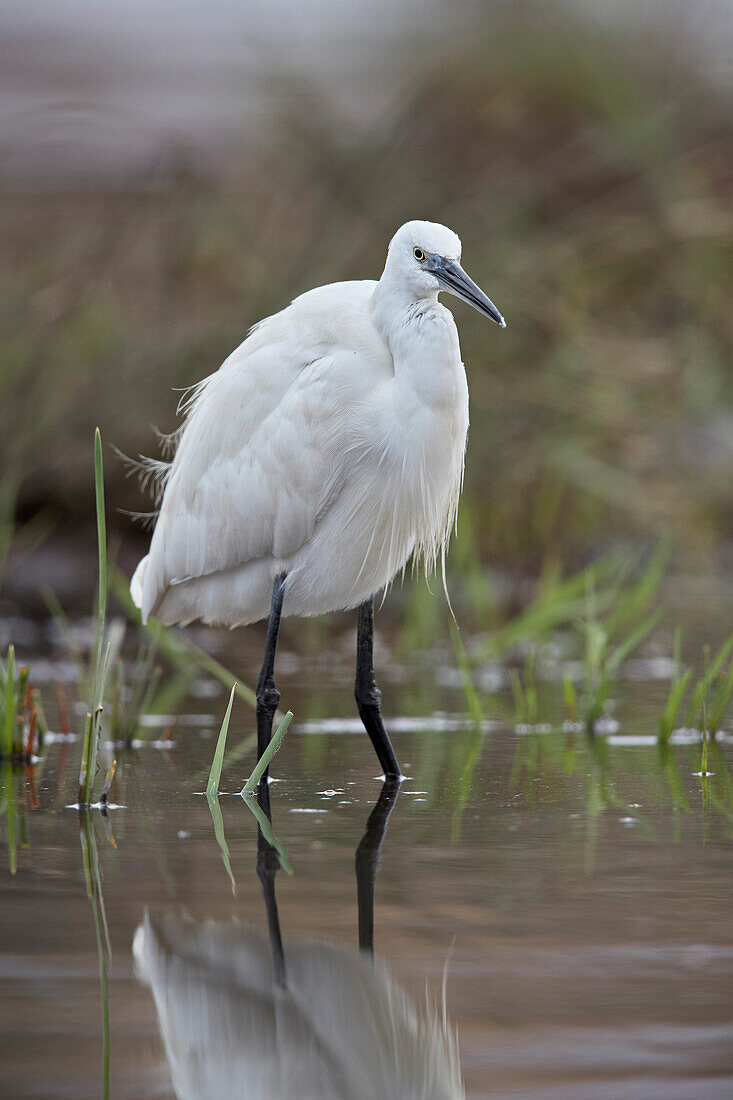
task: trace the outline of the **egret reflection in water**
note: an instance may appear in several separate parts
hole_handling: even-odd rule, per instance
[[[135,934],[134,950],[139,976],[150,986],[178,1100],[207,1100],[224,1096],[289,1100],[374,1100],[375,1096],[403,1100],[453,1100],[464,1097],[456,1039],[444,1012],[427,1002],[420,1007],[399,988],[384,965],[373,959],[374,879],[380,863],[382,840],[400,785],[386,781],[356,852],[356,865],[360,950],[310,940],[282,940],[275,891],[279,855],[259,831],[258,872],[263,885],[269,933],[237,922],[199,922],[170,913],[155,921],[147,915]],[[260,803],[269,817],[269,790],[260,790]]]

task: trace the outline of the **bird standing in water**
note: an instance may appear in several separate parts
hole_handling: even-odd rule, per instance
[[[468,422],[468,388],[453,315],[437,301],[440,290],[450,291],[504,328],[503,316],[460,266],[461,242],[454,232],[437,223],[410,221],[392,237],[381,279],[334,283],[305,292],[281,312],[258,323],[218,370],[194,388],[183,407],[186,415],[173,461],[159,464],[160,511],[149,550],[132,577],[131,593],[145,620],[152,615],[171,625],[196,620],[233,627],[268,618],[264,660],[257,685],[258,753],[268,745],[280,696],[273,678],[280,614],[306,616],[359,607],[355,694],[359,713],[386,777],[400,777],[399,766],[383,723],[373,665],[373,595],[385,587],[414,554],[430,572],[444,555],[456,515],[462,482]]]

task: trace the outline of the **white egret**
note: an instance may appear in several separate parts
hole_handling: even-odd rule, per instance
[[[148,555],[138,564],[130,589],[144,619],[153,614],[169,625],[199,620],[236,627],[269,617],[264,660],[257,686],[258,747],[260,755],[268,743],[279,698],[274,679],[274,659],[281,613],[303,616],[359,607],[355,701],[386,776],[399,776],[399,767],[383,723],[373,666],[373,599],[415,555],[429,571],[444,554],[456,515],[463,474],[468,421],[468,389],[453,315],[438,302],[438,292],[447,289],[504,328],[503,316],[460,266],[461,243],[456,233],[437,223],[410,221],[392,237],[381,279],[334,283],[304,293],[281,312],[258,323],[220,369],[198,385],[183,405],[186,416],[173,462],[160,465],[160,510]]]

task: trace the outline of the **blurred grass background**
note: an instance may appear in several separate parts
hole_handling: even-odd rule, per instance
[[[390,32],[372,59],[375,88],[386,70],[399,88],[388,109],[371,110],[366,96],[360,124],[347,125],[338,109],[338,81],[348,82],[348,65],[324,55],[321,65],[334,67],[335,97],[297,67],[263,65],[255,82],[258,101],[270,104],[266,125],[247,137],[247,91],[241,91],[242,126],[209,157],[179,137],[159,158],[114,171],[74,173],[73,157],[27,175],[0,173],[2,328],[0,376],[2,499],[15,487],[20,522],[43,513],[56,534],[93,529],[92,426],[128,454],[156,453],[151,423],[168,432],[176,426],[174,387],[187,387],[216,368],[256,321],[319,282],[379,276],[389,238],[402,221],[416,217],[443,221],[463,237],[465,267],[509,319],[503,333],[454,300],[471,391],[471,421],[462,532],[451,569],[474,568],[476,562],[536,574],[553,558],[574,566],[617,542],[649,543],[668,533],[681,567],[720,573],[730,566],[733,459],[733,389],[731,312],[733,149],[729,93],[691,45],[688,23],[668,18],[676,4],[658,5],[642,22],[626,4],[600,22],[592,4],[498,4],[464,6],[454,24],[446,7],[435,39],[423,49],[408,25]],[[121,463],[107,454],[109,520],[131,544],[147,538],[120,510],[148,508]],[[732,15],[726,2],[712,6],[713,19]]]

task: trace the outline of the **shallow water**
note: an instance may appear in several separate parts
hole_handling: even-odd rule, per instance
[[[101,1096],[104,1029],[100,955],[108,981],[112,1097],[172,1097],[172,1071],[181,1096],[360,1096],[451,1096],[449,1044],[439,1025],[444,974],[447,1018],[458,1034],[462,1078],[469,1097],[723,1097],[733,1092],[733,938],[730,921],[730,871],[733,852],[733,738],[726,732],[712,750],[710,779],[699,778],[699,744],[677,744],[662,756],[653,741],[659,702],[667,692],[653,660],[636,665],[615,699],[618,729],[591,742],[580,731],[516,732],[500,697],[486,705],[483,727],[471,726],[448,653],[401,662],[382,645],[384,708],[406,779],[398,793],[382,787],[370,745],[353,720],[350,635],[285,626],[279,679],[284,701],[297,715],[275,763],[270,791],[272,827],[294,873],[287,874],[262,838],[253,812],[236,793],[252,765],[252,711],[235,703],[219,802],[235,894],[203,791],[226,698],[215,683],[196,681],[166,747],[119,752],[113,811],[80,815],[74,809],[79,743],[56,741],[31,774],[3,772],[4,796],[12,782],[17,869],[11,876],[5,851],[0,876],[3,1066],[0,1095],[17,1098]],[[255,669],[259,636],[255,630],[225,643],[228,665]],[[54,649],[39,644],[36,665],[52,681],[61,676]],[[360,905],[362,947],[373,939],[376,967],[358,955]],[[146,730],[154,740],[167,722],[159,717]],[[285,946],[278,954],[274,903]],[[432,1064],[433,1085],[418,1089]]]

